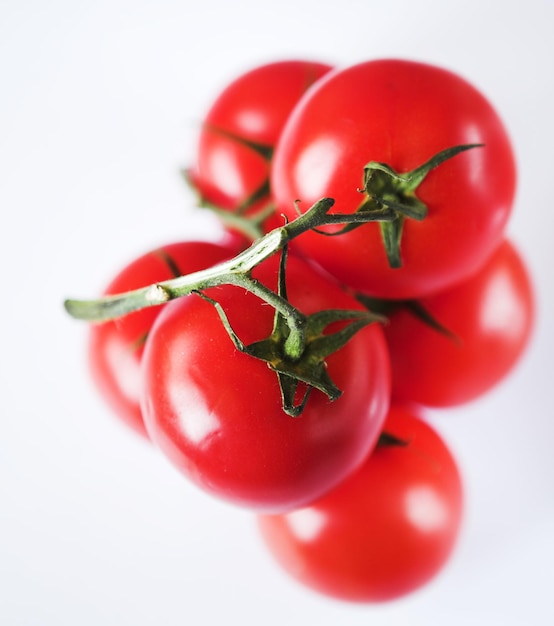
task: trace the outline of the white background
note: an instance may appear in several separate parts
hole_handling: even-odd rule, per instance
[[[554,623],[554,453],[553,352],[554,290],[551,272],[554,219],[552,184],[554,144],[554,5],[550,0],[441,2],[431,1],[284,0],[275,4],[249,0],[188,2],[184,0],[0,0],[0,284],[1,296],[0,387],[0,623],[7,626],[239,624],[397,625],[544,625]],[[251,514],[214,501],[187,484],[162,456],[111,417],[88,380],[84,350],[86,326],[65,316],[61,303],[66,296],[93,297],[120,266],[147,249],[175,239],[205,235],[214,226],[209,218],[191,212],[191,200],[178,172],[188,162],[198,122],[217,91],[237,74],[264,61],[295,57],[318,59],[341,65],[383,56],[407,57],[443,65],[464,75],[493,101],[512,135],[519,163],[519,189],[510,232],[527,260],[537,288],[538,316],[533,342],[517,371],[497,390],[469,407],[430,416],[459,459],[466,485],[468,513],[454,560],[432,584],[403,600],[379,606],[354,606],[331,601],[300,588],[276,569],[259,542]]]

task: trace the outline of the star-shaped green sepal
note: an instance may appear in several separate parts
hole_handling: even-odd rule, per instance
[[[427,216],[428,208],[417,196],[417,189],[430,172],[446,161],[465,151],[482,146],[482,144],[464,144],[445,149],[436,154],[423,164],[409,172],[399,173],[387,164],[375,161],[368,162],[364,167],[362,193],[366,196],[355,211],[372,217],[379,223],[382,240],[386,253],[390,268],[398,268],[402,266],[401,245],[404,222],[406,218],[422,221]],[[321,234],[332,236],[340,235],[360,227],[364,222],[351,223],[332,233],[328,233],[318,229],[312,229]]]
[[[196,293],[216,307],[224,326],[237,349],[253,357],[265,361],[278,377],[284,413],[297,418],[303,411],[311,392],[314,388],[322,392],[332,401],[340,397],[342,393],[329,376],[326,365],[326,358],[341,348],[360,330],[369,324],[376,322],[383,322],[385,318],[369,311],[359,310],[333,309],[321,311],[305,316],[298,311],[299,318],[303,320],[300,344],[297,335],[293,334],[285,316],[276,309],[272,332],[266,339],[246,345],[241,341],[232,328],[225,312],[218,302],[201,293]],[[287,251],[285,246],[282,251],[279,273],[278,294],[283,299],[287,300],[285,279]],[[330,325],[339,322],[343,322],[335,332],[323,333]]]

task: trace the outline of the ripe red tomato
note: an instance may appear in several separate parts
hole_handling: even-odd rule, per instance
[[[92,325],[90,329],[88,352],[90,368],[93,381],[116,415],[137,432],[146,436],[139,400],[140,376],[140,363],[146,338],[155,319],[162,310],[158,307],[140,310],[116,320]],[[221,244],[188,241],[170,244],[139,257],[123,269],[108,285],[105,294],[121,293],[205,268],[232,256],[239,251],[233,244],[225,242]]]
[[[456,462],[443,441],[429,425],[404,408],[396,406],[391,409],[385,425],[386,432],[407,445],[378,445],[361,469],[320,499],[301,509],[282,515],[258,516],[259,527],[265,543],[276,560],[288,573],[309,587],[331,597],[349,601],[372,602],[390,600],[411,592],[425,584],[444,566],[452,552],[460,528],[462,513],[462,485]]]
[[[274,154],[271,183],[278,211],[293,219],[296,215],[295,200],[301,199],[300,209],[305,210],[323,196],[337,200],[333,212],[354,213],[365,199],[363,173],[366,164],[373,161],[387,164],[399,173],[411,172],[445,149],[467,144],[485,144],[458,154],[432,170],[417,188],[416,195],[427,207],[427,216],[421,221],[404,218],[400,250],[403,266],[392,269],[385,253],[379,224],[367,224],[340,236],[326,237],[313,230],[298,238],[296,245],[343,282],[362,292],[384,298],[413,298],[438,290],[471,274],[484,262],[501,240],[514,198],[516,170],[511,144],[499,116],[480,92],[460,77],[443,69],[417,62],[397,60],[378,60],[359,64],[324,76],[293,111],[284,128]],[[409,194],[395,199],[402,202],[414,200]]]
[[[223,90],[215,101],[204,119],[198,142],[195,162],[189,174],[189,178],[204,200],[221,209],[238,213],[251,214],[270,202],[269,183],[269,167],[274,147],[289,114],[305,91],[331,68],[323,63],[295,60],[270,63],[256,68],[240,76]],[[271,220],[271,227],[278,224]]]
[[[143,415],[149,435],[173,464],[200,487],[213,495],[245,507],[274,512],[290,509],[302,505],[325,492],[358,467],[375,443],[388,407],[390,391],[389,362],[381,326],[374,323],[362,329],[343,347],[326,358],[327,372],[344,395],[332,402],[321,392],[313,390],[300,417],[292,418],[283,412],[277,376],[265,363],[236,349],[212,304],[194,295],[167,303],[154,325],[143,355]],[[359,304],[336,284],[317,272],[303,260],[290,257],[287,266],[288,300],[306,315],[330,308],[359,309]],[[207,294],[222,305],[234,330],[246,345],[270,336],[273,324],[273,308],[240,288],[227,285],[207,290]],[[272,289],[277,285],[277,261],[274,257],[254,269],[254,276]]]
[[[416,316],[406,307],[400,307],[390,315],[385,331],[390,350],[393,376],[393,394],[399,399],[433,407],[453,406],[476,399],[502,381],[518,361],[529,341],[534,317],[534,302],[531,281],[522,259],[510,242],[504,241],[480,271],[465,281],[444,291],[421,299],[419,303],[432,317],[454,335],[455,339],[437,331]]]

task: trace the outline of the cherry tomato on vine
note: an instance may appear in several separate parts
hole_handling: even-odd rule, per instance
[[[259,515],[258,522],[262,537],[270,552],[287,573],[307,586],[323,594],[346,601],[377,602],[394,599],[420,588],[437,574],[449,559],[456,541],[461,523],[463,495],[460,474],[455,460],[439,435],[425,422],[404,407],[392,406],[384,427],[388,439],[378,446],[359,470],[326,495],[305,507],[282,515]]]
[[[190,181],[197,189],[203,201],[224,211],[250,216],[271,204],[269,185],[269,167],[275,145],[287,118],[297,102],[310,86],[331,69],[328,64],[303,60],[288,60],[275,62],[260,66],[245,73],[232,82],[219,94],[203,121],[196,152],[195,162],[188,174]],[[281,224],[270,219],[270,227]]]
[[[301,415],[295,418],[284,413],[277,375],[265,362],[238,350],[225,329],[214,306],[196,294],[167,303],[154,325],[143,355],[143,389],[142,404],[145,423],[151,439],[177,468],[208,493],[241,506],[271,512],[287,510],[306,503],[331,488],[360,465],[377,440],[388,406],[390,394],[390,373],[385,341],[380,324],[374,323],[362,328],[346,345],[326,358],[327,373],[344,394],[331,402],[323,392],[313,389]],[[360,309],[359,303],[305,261],[290,256],[286,269],[288,300],[306,315],[329,309]],[[246,344],[262,340],[271,335],[274,319],[274,308],[238,286],[225,285],[206,290],[206,294],[222,306],[235,333]],[[277,260],[274,256],[255,268],[253,276],[271,289],[277,289]]]
[[[398,219],[389,225],[368,223],[337,236],[326,236],[314,230],[294,242],[304,252],[341,281],[362,292],[382,298],[414,298],[446,287],[477,271],[501,240],[514,198],[516,170],[511,144],[503,123],[487,99],[475,87],[450,71],[418,62],[388,59],[371,61],[329,73],[314,86],[289,117],[275,151],[270,181],[278,210],[294,220],[297,199],[303,212],[321,197],[335,198],[335,212],[352,213],[361,208],[393,211]],[[418,169],[445,150],[461,146],[469,148],[448,158],[418,179]],[[391,259],[386,253],[386,245],[395,250],[399,241],[399,259]]]
[[[89,363],[93,381],[116,415],[137,432],[146,436],[139,400],[140,390],[140,363],[146,338],[154,321],[161,311],[158,306],[135,312],[113,321],[92,325],[90,329],[88,351]],[[167,245],[143,255],[126,266],[110,283],[105,291],[105,295],[125,292],[205,268],[230,257],[238,252],[234,242],[216,243],[187,241]]]
[[[534,300],[530,277],[522,259],[512,244],[505,240],[481,269],[469,279],[444,291],[421,299],[417,304],[453,336],[439,332],[412,312],[409,306],[400,306],[390,316],[384,332],[390,349],[393,378],[393,394],[399,399],[433,407],[453,406],[476,399],[502,381],[517,363],[529,341],[534,319]]]

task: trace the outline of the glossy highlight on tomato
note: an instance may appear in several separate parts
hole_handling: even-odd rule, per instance
[[[286,572],[309,588],[336,599],[355,602],[380,602],[395,599],[414,591],[430,581],[447,563],[456,543],[462,519],[463,497],[461,478],[455,459],[439,435],[415,413],[399,405],[392,405],[384,426],[389,442],[378,446],[359,470],[326,495],[305,507],[282,515],[259,515],[258,523],[263,541],[274,558]]]
[[[416,190],[416,196],[427,206],[427,216],[421,221],[405,217],[401,233],[401,268],[390,268],[378,224],[366,224],[339,236],[330,237],[313,230],[293,243],[297,247],[344,283],[366,294],[384,298],[415,298],[444,288],[470,275],[482,265],[501,241],[514,199],[516,170],[512,146],[503,122],[488,100],[466,80],[448,70],[415,61],[386,59],[369,61],[331,72],[322,78],[299,103],[287,121],[276,148],[272,167],[271,184],[278,211],[293,220],[298,207],[303,213],[321,197],[335,198],[334,212],[354,213],[364,201],[364,167],[370,162],[385,163],[400,174],[411,172],[442,151],[460,145],[479,145],[454,156],[431,171]]]
[[[176,467],[206,492],[237,505],[268,512],[284,511],[303,505],[333,487],[358,467],[375,444],[388,408],[390,393],[390,374],[387,350],[380,324],[374,323],[362,329],[344,346],[327,358],[327,373],[344,394],[332,403],[321,391],[313,390],[301,415],[293,418],[283,412],[277,376],[264,362],[237,350],[223,326],[214,306],[200,297],[192,295],[167,304],[154,325],[143,356],[143,386],[142,405],[145,423],[150,437]],[[290,257],[287,263],[288,300],[306,315],[329,308],[360,309],[359,303],[302,259]],[[274,309],[241,288],[226,285],[206,290],[207,295],[220,303],[237,335],[247,344],[266,338],[272,331]],[[273,290],[277,285],[278,258],[272,257],[254,269],[254,276]]]
[[[529,342],[534,322],[534,296],[530,276],[523,260],[512,243],[505,239],[482,269],[470,278],[448,289],[421,299],[418,304],[452,335],[439,332],[410,312],[410,308],[401,306],[390,316],[385,332],[390,351],[393,376],[393,393],[396,398],[432,407],[446,407],[459,405],[477,399],[503,381],[520,359]]]
[[[140,310],[115,320],[91,325],[89,334],[88,357],[92,378],[101,395],[119,418],[139,434],[147,436],[140,407],[140,365],[145,342],[154,321],[161,311],[159,306]],[[105,289],[105,295],[121,293],[173,278],[177,276],[209,267],[238,253],[238,240],[230,239],[219,244],[199,241],[185,241],[166,245],[140,256],[120,271]]]

